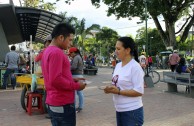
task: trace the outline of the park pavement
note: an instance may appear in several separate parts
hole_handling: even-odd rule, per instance
[[[144,111],[145,121],[144,126],[194,126],[194,99],[189,97],[189,95],[185,93],[185,87],[181,86],[178,87],[179,93],[170,93],[166,91],[167,87],[166,83],[160,82],[153,87],[155,88],[145,88],[145,93],[143,96]],[[77,126],[116,126],[115,110],[113,105],[112,96],[111,94],[106,94],[101,90],[98,89],[99,86],[107,85],[110,84],[112,69],[110,68],[99,68],[97,75],[93,76],[85,76],[87,80],[92,82],[87,87],[84,91],[85,99],[85,105],[83,111],[77,114]],[[31,117],[23,110],[20,104],[20,100],[21,88],[17,88],[16,90],[9,89],[5,91],[6,90],[0,90],[0,126],[51,126],[50,120],[45,118],[45,114],[33,113]],[[158,72],[162,73],[162,69]]]

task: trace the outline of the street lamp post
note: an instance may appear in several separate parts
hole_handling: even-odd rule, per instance
[[[145,32],[146,36],[145,34],[146,44],[146,55],[148,55],[148,40],[147,27],[147,2],[148,1],[144,0],[145,6]],[[148,66],[147,68],[147,72],[146,76],[150,76],[148,74]]]
[[[147,2],[148,1],[144,0],[145,4],[145,21],[146,33],[145,31],[146,37],[146,54],[148,54],[148,39],[147,26]]]
[[[150,42],[149,47],[150,45],[149,54],[150,56],[152,52],[151,49],[151,44],[153,37],[150,37]]]
[[[148,54],[148,39],[147,26],[147,0],[144,0],[145,6],[145,24],[146,30],[145,35],[146,33],[145,37],[146,35],[146,54]],[[144,78],[145,82],[148,88],[149,87],[154,87],[153,81],[151,77],[149,76],[148,71],[148,66],[146,72],[147,70],[147,72]]]

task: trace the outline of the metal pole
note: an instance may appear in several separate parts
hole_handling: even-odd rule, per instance
[[[148,39],[147,26],[147,1],[145,0],[145,20],[146,34],[146,54],[148,54]]]
[[[149,40],[149,54],[151,57],[151,37]]]
[[[32,35],[30,35],[30,72],[32,76]]]
[[[194,47],[193,38],[193,28],[194,28],[192,24],[192,49],[191,47],[192,50],[191,51],[193,57],[193,45]]]
[[[154,87],[153,81],[151,77],[149,76],[148,71],[148,66],[147,68],[147,72],[144,78],[145,84],[146,82],[147,87]],[[148,40],[147,27],[147,1],[146,0],[144,1],[145,3],[145,14],[146,12],[145,16],[146,30],[146,46],[147,44],[146,49],[146,54],[148,54]]]
[[[150,54],[148,55],[152,56],[152,52],[151,47],[152,44],[151,44],[153,37],[150,37],[150,42],[149,47],[150,45],[150,52],[149,50]]]
[[[147,1],[146,0],[144,1],[145,3],[145,21],[146,33],[145,31],[146,37],[146,55],[148,55],[148,40],[147,27]],[[148,74],[148,65],[147,67],[147,72],[146,76],[150,76]]]

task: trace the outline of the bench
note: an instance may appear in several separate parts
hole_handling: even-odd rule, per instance
[[[192,77],[190,73],[181,73],[181,74],[174,72],[168,72],[164,71],[163,74],[163,80],[161,80],[159,81],[163,82],[167,83],[168,87],[168,91],[171,92],[177,92],[177,85],[183,85],[188,87],[188,91],[189,91],[191,97],[194,98],[194,77],[193,75]]]
[[[87,75],[96,75],[96,74],[98,70],[97,68],[90,69],[86,68],[84,70],[83,68],[83,73]]]

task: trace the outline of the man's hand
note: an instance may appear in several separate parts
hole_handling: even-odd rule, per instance
[[[79,81],[80,85],[80,90],[82,90],[86,87],[86,83],[83,81]]]
[[[73,78],[74,81],[77,82],[81,80],[81,81],[85,81],[85,78]]]

